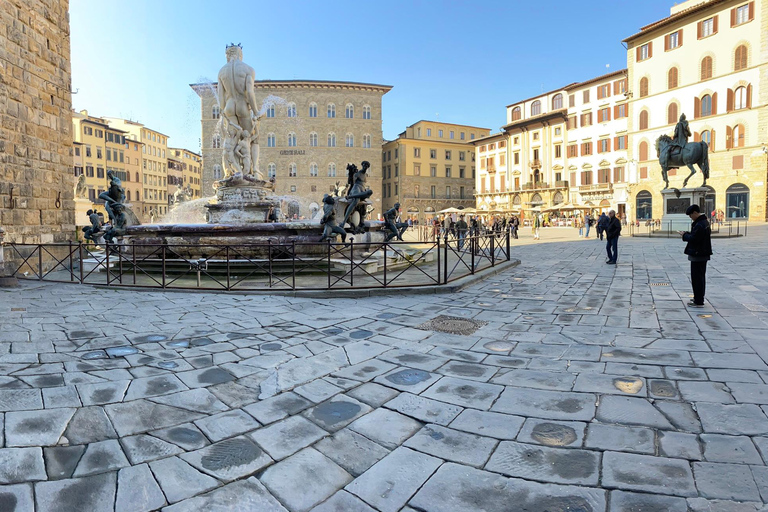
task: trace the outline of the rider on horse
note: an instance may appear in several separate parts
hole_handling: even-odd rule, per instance
[[[688,137],[692,136],[691,135],[688,122],[684,113],[680,117],[678,122],[675,128],[673,139],[671,145],[681,148],[680,151],[684,148],[687,143]]]

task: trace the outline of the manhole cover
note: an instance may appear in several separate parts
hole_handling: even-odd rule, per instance
[[[464,318],[444,315],[440,315],[416,327],[417,329],[434,331],[452,334],[465,335],[470,335],[488,323],[487,322]]]
[[[669,283],[663,282],[657,282],[653,283],[650,283],[651,286],[669,286]]]

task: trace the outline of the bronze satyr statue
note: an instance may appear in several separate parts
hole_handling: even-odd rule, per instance
[[[684,179],[683,188],[696,171],[692,164],[698,164],[704,177],[703,187],[709,177],[708,145],[704,141],[688,143],[687,139],[691,134],[685,114],[682,114],[675,128],[674,139],[663,133],[656,141],[656,148],[662,170],[662,176],[665,183],[665,189],[669,188],[668,171],[685,165],[691,170],[690,175]]]
[[[402,235],[408,227],[408,223],[397,222],[397,218],[400,210],[400,203],[395,203],[394,207],[387,211],[383,214],[385,225],[389,232],[384,241],[386,242],[396,237],[398,240],[403,241]]]
[[[109,244],[114,243],[114,238],[124,236],[126,232],[127,220],[124,210],[124,205],[120,203],[112,204],[112,210],[113,208],[115,217],[111,220],[112,224],[111,228],[108,230],[104,236],[104,240]]]
[[[105,208],[108,214],[110,222],[114,223],[114,219],[116,214],[113,210],[115,205],[124,203],[125,199],[125,192],[120,179],[112,170],[107,172],[107,176],[110,182],[108,190],[101,193],[98,198],[105,201]]]
[[[337,234],[341,235],[343,244],[344,242],[345,244],[347,232],[336,224],[336,215],[335,210],[336,198],[330,195],[326,194],[323,199],[323,216],[320,222],[324,227],[322,238],[319,240],[322,242],[328,239],[335,239]]]
[[[349,202],[341,225],[342,227],[349,221],[350,217],[358,208],[359,203],[367,199],[372,195],[373,191],[366,188],[367,171],[370,166],[370,162],[362,161],[362,169],[358,171],[354,164],[349,164],[347,168],[349,175],[348,179],[352,181],[352,185],[347,189],[346,198]],[[352,233],[360,233],[364,231],[364,220],[367,210],[364,208],[362,212],[358,212],[360,216],[359,224],[355,225],[350,224]]]

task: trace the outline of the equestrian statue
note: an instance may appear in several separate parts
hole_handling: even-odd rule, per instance
[[[709,177],[708,144],[704,141],[687,143],[687,141],[691,134],[685,114],[682,114],[675,128],[673,139],[663,133],[656,141],[656,148],[662,170],[662,176],[665,183],[664,190],[669,188],[668,170],[687,166],[691,172],[684,180],[683,187],[687,185],[688,181],[696,172],[693,164],[698,165],[704,177],[703,187]]]

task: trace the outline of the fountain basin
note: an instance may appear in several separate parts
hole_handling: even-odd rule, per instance
[[[126,235],[123,240],[123,252],[138,258],[157,257],[160,246],[166,246],[173,252],[166,256],[193,260],[223,258],[228,246],[230,259],[290,259],[292,254],[298,256],[317,256],[328,255],[328,242],[320,242],[324,227],[313,220],[279,223],[219,224],[155,224],[128,227]],[[347,242],[353,239],[355,253],[362,254],[376,250],[385,237],[384,222],[366,221],[367,232],[347,236]]]

